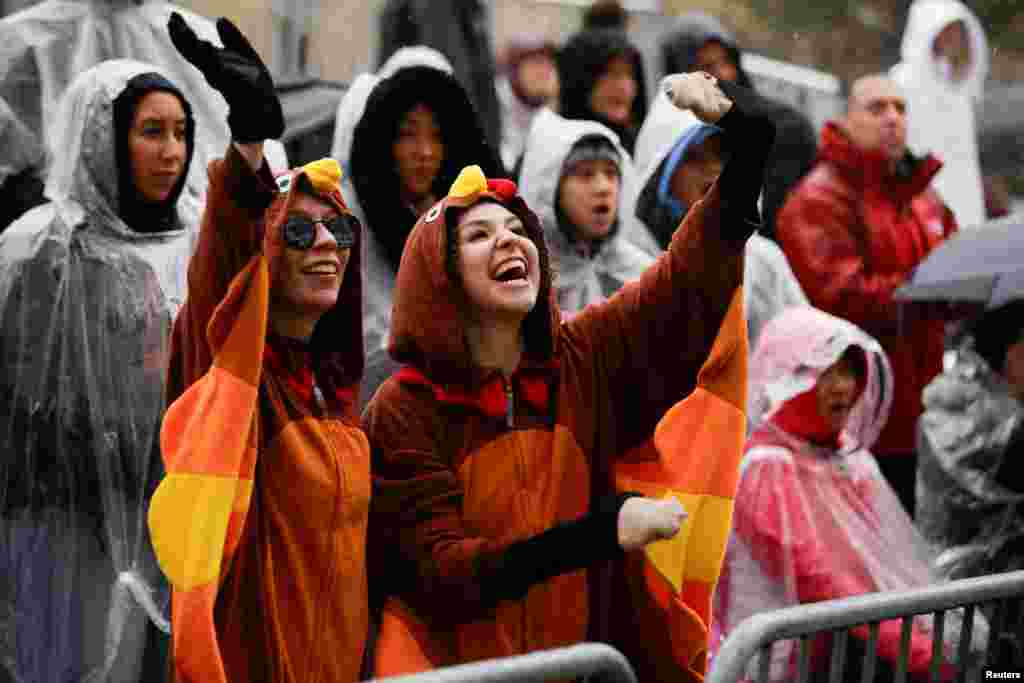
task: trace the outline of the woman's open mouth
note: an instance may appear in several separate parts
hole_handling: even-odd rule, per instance
[[[515,257],[501,263],[492,275],[493,279],[503,284],[524,284],[528,283],[528,270],[526,260],[520,257]]]

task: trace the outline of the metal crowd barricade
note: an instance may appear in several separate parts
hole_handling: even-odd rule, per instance
[[[530,683],[554,680],[564,680],[594,676],[593,680],[605,683],[638,683],[634,671],[624,656],[616,649],[607,645],[595,643],[585,643],[569,647],[535,652],[525,655],[487,660],[470,664],[449,667],[414,675],[374,679],[391,683]]]
[[[866,644],[861,681],[869,683],[875,678],[880,621],[900,619],[902,624],[900,650],[895,669],[895,683],[905,682],[914,616],[934,614],[931,672],[931,681],[938,681],[942,660],[943,627],[947,611],[964,608],[963,625],[955,659],[958,682],[967,680],[974,614],[979,608],[992,607],[988,642],[983,664],[992,665],[999,633],[1024,634],[1024,570],[954,581],[916,590],[868,594],[851,598],[807,604],[755,615],[745,620],[728,636],[716,656],[705,683],[735,683],[746,678],[749,666],[758,655],[755,683],[766,683],[770,678],[771,647],[778,641],[799,640],[798,682],[808,682],[811,646],[814,637],[827,633],[833,634],[829,679],[832,683],[844,681],[846,649],[851,627],[869,625],[869,638]]]

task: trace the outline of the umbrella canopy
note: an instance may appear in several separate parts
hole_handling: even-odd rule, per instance
[[[961,231],[933,251],[915,270],[906,284],[896,291],[896,298],[907,300],[975,302],[984,303],[987,308],[996,308],[1013,299],[1024,297],[1024,214],[1019,213],[1009,217],[988,223],[983,230]]]

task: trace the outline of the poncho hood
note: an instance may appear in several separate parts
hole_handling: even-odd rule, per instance
[[[989,71],[990,55],[986,36],[980,21],[971,9],[958,0],[915,0],[911,6],[900,49],[902,62],[931,69],[931,81],[938,78],[936,61],[932,50],[934,41],[945,27],[957,21],[963,21],[966,27],[971,57],[969,71],[959,86],[967,89],[973,97],[980,97]]]
[[[851,412],[840,438],[842,451],[868,450],[877,440],[888,416],[892,398],[893,375],[888,359],[878,342],[854,325],[809,306],[787,308],[764,327],[751,359],[748,413],[752,425],[755,429],[771,420],[783,406],[813,389],[822,373],[837,361],[851,346],[860,349],[864,355],[866,371],[863,391]]]
[[[176,203],[192,170],[191,158],[194,147],[194,125],[189,104],[157,67],[129,60],[113,60],[88,70],[73,81],[62,101],[49,135],[51,164],[46,186],[47,197],[57,200],[71,199],[92,215],[104,217],[102,223],[111,234],[123,239],[135,240],[163,232],[180,232],[183,228],[181,219],[167,223],[165,230],[141,231],[129,226],[122,218],[123,210],[136,199],[123,196],[126,190],[133,190],[129,183],[120,181],[126,170],[119,168],[118,144],[125,144],[118,138],[127,131],[119,131],[115,123],[115,103],[131,88],[134,96],[141,92],[165,91],[175,93],[186,111],[188,155],[184,168],[184,174],[174,189],[168,203]],[[192,205],[185,208],[194,213],[196,208]]]

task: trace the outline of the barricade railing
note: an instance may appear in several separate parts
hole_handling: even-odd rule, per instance
[[[844,680],[847,645],[852,628],[866,625],[870,628],[861,670],[861,681],[868,683],[875,679],[880,622],[896,619],[902,623],[900,648],[895,667],[895,683],[906,681],[914,616],[933,614],[931,681],[939,680],[943,662],[944,625],[948,611],[963,609],[962,627],[952,663],[956,668],[957,680],[964,681],[982,665],[991,666],[996,656],[999,634],[1024,634],[1024,570],[948,582],[915,590],[866,594],[852,598],[812,603],[755,615],[743,621],[732,632],[715,655],[706,683],[733,683],[750,677],[757,683],[770,681],[772,645],[785,641],[799,641],[799,650],[796,682],[807,683],[810,675],[811,644],[816,636],[833,633],[828,679],[836,683]],[[969,667],[975,612],[989,609],[989,634],[983,659]],[[1017,660],[1013,666],[1024,666]],[[757,675],[747,676],[752,669]]]
[[[531,683],[545,681],[584,678],[603,683],[637,683],[636,675],[625,657],[616,649],[607,645],[595,643],[585,643],[568,647],[541,651],[524,655],[480,661],[475,663],[443,668],[428,672],[413,675],[375,679],[386,683]]]

